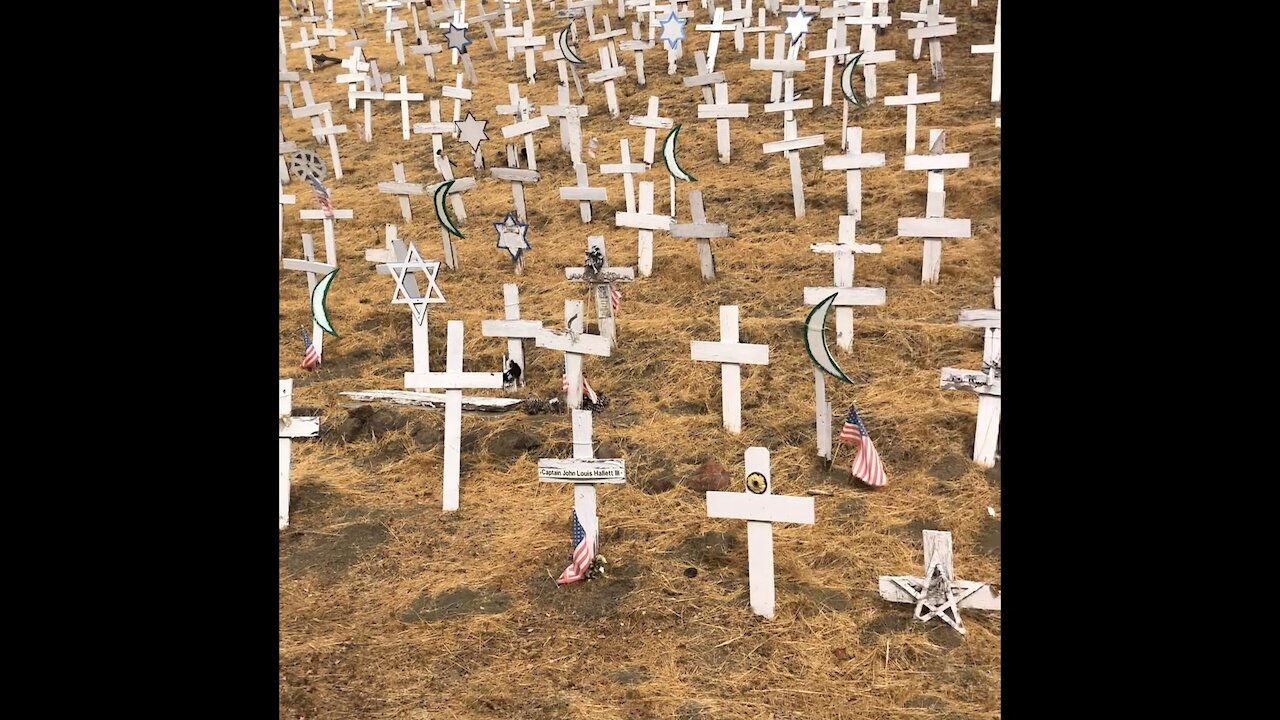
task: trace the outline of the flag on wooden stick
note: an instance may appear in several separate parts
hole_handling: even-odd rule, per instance
[[[572,535],[574,547],[571,563],[562,573],[557,580],[557,584],[565,584],[575,582],[587,578],[594,558],[593,538],[588,537],[574,510],[572,516]]]
[[[870,486],[877,487],[884,486],[887,482],[885,471],[880,458],[855,407],[851,405],[840,434],[840,442],[849,442],[858,448],[851,465],[851,474]]]
[[[611,283],[609,286],[611,308],[614,315],[618,313],[622,297],[622,292],[617,283]]]
[[[321,364],[321,358],[319,353],[307,334],[304,329],[301,332],[305,347],[304,358],[301,367],[307,370],[313,370]]]
[[[316,200],[317,200],[323,213],[326,218],[333,218],[334,216],[330,193],[327,188],[314,178],[310,178]]]

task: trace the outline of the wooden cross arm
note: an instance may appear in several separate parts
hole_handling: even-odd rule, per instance
[[[307,117],[317,116],[331,111],[331,103],[326,102],[318,104],[292,108],[292,116],[295,120]]]
[[[733,343],[705,341],[691,341],[691,360],[736,364],[769,365],[769,346],[764,344]]]
[[[870,253],[874,254],[883,252],[880,244],[838,243],[818,243],[816,244],[811,244],[810,248],[812,252],[827,253],[850,252],[857,253]]]
[[[635,163],[623,164],[602,164],[600,167],[600,174],[612,174],[641,173],[646,172],[649,168],[648,164],[640,163]]]
[[[761,144],[765,154],[777,152],[789,151],[821,146],[825,144],[825,139],[823,135],[815,135]]]
[[[615,214],[615,225],[619,227],[626,227],[649,230],[661,230],[668,231],[675,221],[670,216],[636,213],[621,211]]]
[[[544,114],[527,120],[518,122],[501,128],[504,139],[508,139],[534,132],[548,127],[550,123],[550,118]]]
[[[496,167],[490,170],[491,176],[496,179],[512,182],[537,182],[541,179],[538,171],[514,168]]]
[[[535,343],[537,347],[571,353],[601,356],[611,356],[612,341],[606,336],[581,333],[571,334],[565,331],[558,331],[544,330],[535,337]]]
[[[969,219],[937,218],[900,218],[898,222],[897,235],[901,237],[942,238],[971,238],[971,224]]]
[[[578,484],[625,484],[625,459],[539,459],[538,464],[538,478],[540,482],[562,482]]]
[[[727,224],[721,223],[691,223],[689,224],[676,224],[671,226],[670,231],[671,236],[675,238],[686,238],[705,239],[724,238],[729,236],[729,229]]]
[[[286,418],[282,417],[280,421],[280,427],[279,438],[313,437],[319,435],[320,425],[320,417],[289,417],[285,423]]]
[[[356,401],[365,403],[382,402],[403,405],[434,408],[444,405],[447,399],[443,393],[428,393],[408,391],[384,390],[370,390],[366,391],[353,391],[339,393]],[[517,398],[488,397],[482,396],[464,396],[462,400],[462,409],[492,412],[503,412],[525,401]]]
[[[878,50],[863,52],[859,63],[865,67],[871,65],[896,61],[896,50]]]
[[[885,163],[885,153],[861,153],[856,155],[844,154],[823,157],[823,170],[840,170],[844,171],[883,167]]]
[[[986,395],[1001,396],[1001,384],[997,381],[992,384],[992,378],[984,372],[951,368],[942,368],[940,376],[940,388],[947,390],[964,390]]]
[[[378,182],[378,192],[402,195],[422,195],[427,193],[422,184],[414,183],[386,182]]]
[[[764,494],[759,495],[742,492],[708,491],[706,495],[708,516],[743,520],[769,522],[786,522],[804,524],[815,524],[815,506],[813,497],[799,497]]]
[[[633,39],[631,40],[625,40],[619,43],[619,49],[626,51],[631,51],[642,52],[655,47],[655,43],[651,43],[646,41]]]
[[[928,22],[930,19],[928,13],[916,12],[901,12],[900,19],[905,21],[920,22]],[[956,16],[940,16],[936,19],[939,23],[952,24],[958,23]]]
[[[940,101],[941,95],[939,92],[912,95],[890,96],[884,98],[884,104],[887,106],[900,106],[936,102]]]
[[[618,79],[626,76],[626,68],[619,66],[589,73],[587,79],[589,83],[596,84]]]
[[[1001,595],[996,593],[991,585],[962,580],[957,580],[951,583],[952,590],[958,599],[956,606],[963,609],[1000,611]],[[884,599],[894,602],[915,604],[923,594],[924,578],[908,576],[879,576],[879,593]]]
[[[444,85],[441,91],[444,98],[464,100],[471,100],[473,96],[471,88],[464,88],[451,85]]]
[[[286,258],[282,260],[282,267],[287,270],[294,270],[315,273],[321,275],[326,275],[336,269],[336,266],[327,264],[304,260]]]
[[[607,201],[607,189],[603,188],[581,187],[574,186],[568,187],[560,188],[560,199],[565,200],[590,201]]]
[[[838,307],[861,306],[881,306],[886,304],[886,292],[884,288],[864,287],[841,288],[831,287],[805,287],[803,292],[805,305],[815,305],[833,293],[837,295],[834,304]]]
[[[495,388],[502,388],[504,384],[503,373],[499,372],[405,372],[405,387],[441,388],[448,389]]]
[[[443,44],[425,44],[423,45],[415,45],[410,50],[410,54],[421,55],[431,55],[439,53],[443,51]]]
[[[299,211],[300,213],[300,218],[304,220],[322,220],[326,219],[323,211],[316,209],[303,209]],[[333,219],[354,219],[354,211],[350,209],[335,209],[333,212]]]
[[[412,127],[412,132],[416,134],[454,134],[456,131],[456,127],[453,122],[432,122],[430,123],[415,123]]]
[[[937,38],[956,35],[959,27],[955,24],[945,24],[936,26],[926,26],[909,29],[907,35],[910,40]]]
[[[961,169],[969,167],[969,153],[952,153],[950,154],[928,155],[907,155],[904,159],[904,170],[930,170]]]
[[[745,103],[737,103],[733,104],[697,104],[697,115],[698,119],[726,119],[745,118],[749,117],[749,104]]]
[[[617,282],[630,282],[635,280],[633,267],[610,267],[600,271],[591,277],[587,277],[587,270],[583,267],[570,267],[565,269],[566,280],[605,284]]]
[[[682,83],[687,87],[693,87],[711,85],[726,82],[724,71],[718,71],[713,73],[688,77],[683,78]]]
[[[787,60],[759,59],[758,58],[750,60],[750,70],[763,70],[777,72],[802,72],[805,68],[806,64],[804,60]]]
[[[1000,319],[1001,311],[988,309],[968,309],[960,311],[958,322],[961,325],[974,327],[991,328],[1001,328]]]
[[[628,124],[632,126],[655,129],[669,129],[673,127],[674,123],[672,119],[667,118],[633,115],[629,117]]]
[[[453,183],[447,192],[447,196],[465,192],[475,188],[477,186],[477,182],[474,177],[463,177],[452,180]],[[443,181],[439,183],[430,184],[426,186],[426,193],[433,193],[443,185],[449,181]]]
[[[804,100],[796,100],[783,102],[767,103],[764,106],[764,112],[769,113],[813,109],[813,99],[806,99]]]
[[[488,337],[525,338],[535,338],[544,330],[542,321],[524,320],[482,320],[482,335]]]

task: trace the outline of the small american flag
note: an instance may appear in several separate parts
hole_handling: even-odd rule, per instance
[[[313,187],[315,197],[318,202],[323,213],[326,218],[333,218],[333,208],[329,191],[317,180],[311,177],[310,181]]]
[[[609,287],[611,308],[614,315],[618,313],[620,307],[622,296],[622,292],[617,283],[612,283]]]
[[[859,448],[851,465],[851,474],[871,486],[876,487],[885,486],[887,479],[882,462],[855,407],[852,405],[842,428],[839,441],[854,444]]]
[[[584,394],[594,405],[599,402],[597,393],[591,387],[584,373],[582,377],[582,385]],[[562,365],[562,392],[567,395],[570,390],[570,383],[567,374],[567,365]]]
[[[313,370],[321,364],[321,358],[319,353],[307,334],[304,329],[301,331],[305,346],[304,358],[301,367],[307,370]]]
[[[586,578],[595,555],[592,539],[588,537],[574,510],[572,516],[572,535],[574,546],[572,561],[557,580],[557,584],[565,584],[575,582]]]

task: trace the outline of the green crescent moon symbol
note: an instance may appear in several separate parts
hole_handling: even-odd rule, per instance
[[[853,74],[863,54],[859,53],[851,62],[847,63],[841,77],[841,88],[842,92],[848,101],[859,107],[863,107],[866,103],[858,99],[853,84]]]
[[[585,64],[586,61],[581,58],[570,46],[567,37],[572,27],[572,23],[557,35],[556,44],[563,57],[569,62],[575,64]]]
[[[682,126],[678,123],[669,133],[664,141],[662,152],[666,167],[672,176],[682,180],[696,182],[696,178],[684,170],[679,164],[675,156],[675,147],[678,134]]]
[[[450,187],[454,184],[455,180],[450,180],[437,188],[433,196],[435,212],[439,221],[445,230],[461,239],[465,239],[464,235],[456,226],[449,215],[445,202]]]
[[[330,320],[327,307],[327,298],[330,287],[338,272],[338,269],[334,269],[320,280],[313,289],[311,296],[311,303],[313,318],[317,325],[324,331],[336,337],[340,336],[334,328]]]
[[[834,293],[818,303],[806,318],[806,333],[805,337],[806,347],[813,362],[825,372],[847,383],[852,383],[835,361],[826,342],[826,315],[839,293]],[[821,358],[816,349],[821,348]]]

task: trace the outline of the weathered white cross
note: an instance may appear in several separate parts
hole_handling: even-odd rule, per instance
[[[533,20],[524,20],[523,25],[523,35],[508,38],[508,46],[515,50],[523,50],[525,55],[525,69],[527,81],[531,84],[536,82],[537,67],[536,62],[536,49],[546,45],[546,35],[533,36]]]
[[[769,619],[774,618],[775,592],[772,522],[815,524],[815,505],[813,497],[781,496],[772,494],[773,485],[771,474],[769,449],[763,447],[750,447],[745,452],[746,492],[707,491],[706,496],[708,517],[747,520],[748,566],[751,608],[757,614]]]
[[[907,106],[906,149],[906,155],[914,154],[916,138],[916,117],[917,105],[921,104],[939,102],[942,95],[938,92],[917,94],[917,77],[916,73],[910,73],[908,77],[907,94],[900,96],[887,96],[884,101],[885,106]]]
[[[723,305],[719,307],[720,317],[720,342],[691,341],[691,358],[696,361],[720,362],[722,386],[722,415],[724,427],[732,433],[741,433],[741,364],[769,365],[769,346],[764,344],[748,344],[739,342],[739,310],[737,305]]]
[[[279,234],[279,249],[280,257],[283,258],[283,242],[284,204],[296,204],[296,196],[292,194],[286,194],[283,192],[284,188],[284,184],[281,180],[279,187],[280,187],[279,202],[280,213]]]
[[[473,97],[472,89],[463,87],[463,73],[457,73],[454,86],[446,85],[441,88],[442,98],[450,98],[455,100],[453,119],[456,122],[462,119],[461,111],[462,101],[471,101]]]
[[[711,24],[695,24],[696,31],[712,33],[708,43],[707,58],[707,72],[714,72],[721,32],[735,32],[736,25],[724,21],[724,8],[715,8]]]
[[[840,216],[839,236],[837,244],[823,243],[810,245],[811,251],[819,253],[832,253],[834,263],[834,287],[805,287],[803,292],[805,305],[815,305],[836,292],[837,297],[833,304],[836,309],[837,344],[843,351],[852,352],[853,336],[853,308],[859,306],[884,306],[886,301],[886,292],[884,288],[864,287],[853,287],[856,253],[882,253],[880,244],[860,244],[855,242],[856,221],[851,215]]]
[[[878,96],[877,77],[877,64],[896,61],[896,50],[876,50],[876,27],[886,27],[892,19],[887,15],[873,17],[873,2],[862,2],[860,16],[846,18],[845,23],[849,25],[861,25],[859,49],[862,54],[859,62],[863,69],[864,83],[864,93],[869,103]]]
[[[408,22],[402,19],[394,18],[385,23],[385,30],[391,34],[394,40],[394,46],[398,67],[406,64],[404,47],[402,33],[408,26]]]
[[[289,523],[289,509],[291,454],[291,438],[312,437],[318,436],[320,428],[320,418],[315,416],[299,417],[292,417],[292,379],[281,378],[279,382],[280,392],[279,410],[280,414],[279,427],[279,529],[284,529]]]
[[[812,100],[791,101],[794,79],[788,78],[785,83],[787,89],[785,102],[765,104],[765,112],[784,111],[784,140],[762,144],[764,154],[782,152],[788,156],[793,197],[793,205],[796,218],[804,218],[805,212],[804,189],[799,150],[811,147],[819,147],[825,145],[825,138],[822,134],[796,138],[797,131],[794,116],[794,109],[812,108]]]
[[[625,459],[595,459],[592,440],[593,413],[589,410],[572,410],[573,459],[567,460],[543,458],[538,460],[538,477],[540,482],[574,483],[575,512],[586,536],[593,539],[593,546],[598,550],[599,523],[597,513],[597,484],[625,484]]]
[[[673,216],[654,214],[654,181],[641,181],[639,185],[639,197],[638,212],[620,211],[615,213],[615,226],[634,228],[638,229],[638,259],[637,264],[641,275],[647,277],[651,275],[653,259],[653,230],[669,231],[674,222]]]
[[[825,49],[814,50],[809,52],[809,59],[823,59],[824,63],[823,92],[822,106],[827,107],[832,106],[832,81],[834,70],[834,63],[837,56],[842,58],[851,53],[851,48],[847,45],[837,45],[836,33],[834,29],[828,29],[826,37],[826,45]]]
[[[786,58],[786,37],[783,33],[775,36],[775,42],[774,55],[772,59],[751,59],[749,66],[750,70],[762,70],[772,72],[771,79],[770,102],[775,103],[779,101],[782,93],[782,82],[784,78],[784,73],[792,73],[804,71],[806,65],[804,60]]]
[[[766,25],[766,8],[760,7],[757,22],[754,26],[743,28],[740,32],[743,34],[756,34],[758,39],[757,59],[766,60],[766,34],[776,32],[783,29],[782,26]]]
[[[923,27],[918,23],[916,28],[908,29],[908,38],[916,41],[918,49],[921,40],[928,39],[931,71],[935,80],[945,80],[940,37],[957,35],[958,27],[954,18],[941,18],[939,7],[939,0],[935,0],[927,8],[925,15],[925,23]],[[902,16],[904,20],[918,19],[916,14],[903,12]],[[914,57],[919,59],[919,52],[917,48]]]
[[[984,328],[983,372],[945,368],[941,372],[940,384],[943,389],[965,390],[977,393],[979,400],[973,457],[974,461],[985,467],[992,467],[995,463],[998,442],[1001,410],[1000,357],[1001,353],[1000,300],[1000,277],[994,280],[994,300],[995,310],[962,310],[958,321],[960,325]]]
[[[519,294],[518,286],[514,283],[505,283],[503,287],[504,309],[505,320],[482,320],[482,335],[486,337],[505,337],[507,341],[507,358],[520,369],[520,374],[515,383],[516,387],[523,387],[528,382],[528,371],[524,356],[524,339],[536,339],[543,328],[543,322],[520,319]]]
[[[288,169],[285,156],[290,155],[298,151],[297,144],[293,141],[286,141],[282,127],[279,130],[279,150],[280,172],[280,181],[282,186],[291,183],[292,176]]]
[[[317,281],[337,269],[336,261],[332,256],[326,257],[326,263],[318,263],[315,259],[313,239],[311,235],[303,233],[302,238],[304,260],[289,258],[282,259],[282,266],[285,270],[306,271],[308,284],[308,297],[314,291]],[[323,331],[313,317],[312,341],[318,354],[323,355]]]
[[[562,149],[569,153],[572,163],[581,163],[582,136],[581,129],[581,118],[589,115],[589,107],[585,105],[571,105],[568,86],[563,82],[557,85],[558,105],[543,105],[538,108],[544,116],[559,118],[560,143]]]
[[[696,238],[702,280],[715,280],[715,263],[712,251],[711,240],[715,238],[725,238],[729,236],[728,224],[722,223],[707,223],[705,215],[701,190],[690,190],[689,201],[693,223],[687,224],[673,224],[670,231],[673,238]]]
[[[442,52],[445,45],[438,43],[434,44],[425,42],[423,36],[419,36],[419,43],[410,48],[410,54],[422,56],[424,58],[426,70],[429,80],[436,81],[436,73],[433,56]]]
[[[616,322],[611,294],[616,283],[631,282],[636,278],[634,268],[627,266],[609,266],[605,240],[603,236],[595,235],[587,237],[588,255],[598,253],[599,267],[565,267],[565,278],[572,282],[582,282],[590,285],[596,309],[598,329],[601,335],[608,338],[612,344],[616,344]]]
[[[632,28],[632,39],[626,40],[619,43],[619,49],[624,52],[629,51],[633,52],[637,83],[641,87],[646,86],[646,78],[644,70],[644,52],[655,47],[655,42],[644,40],[641,36],[641,26],[639,22],[634,22]]]
[[[411,308],[413,320],[411,325],[414,361],[414,372],[420,378],[429,371],[429,305],[447,302],[436,282],[439,270],[439,262],[423,260],[416,247],[411,242],[407,247],[396,236],[395,225],[387,225],[389,251],[366,251],[366,259],[386,258],[386,262],[376,267],[378,274],[391,275],[395,283],[391,304],[408,304]],[[422,272],[428,285],[425,295],[420,291],[415,272]],[[425,392],[432,386],[406,384],[407,389]]]
[[[443,139],[445,135],[456,136],[457,129],[453,121],[442,122],[440,112],[440,100],[434,98],[429,101],[430,123],[415,123],[412,128],[413,134],[427,134],[431,136],[433,166],[440,172],[444,174],[449,163],[443,152]],[[451,179],[450,173],[445,179]]]
[[[480,23],[485,31],[485,36],[492,51],[498,51],[498,47],[495,39],[494,30],[492,23],[500,18],[501,14],[498,10],[487,13],[478,15],[474,15],[467,19],[469,23]]]
[[[403,162],[393,162],[393,168],[394,182],[378,182],[378,192],[396,195],[399,201],[401,211],[406,223],[412,222],[412,213],[409,199],[411,195],[423,195],[426,191],[420,183],[407,183]]]
[[[962,634],[966,633],[959,612],[960,608],[1000,611],[1001,597],[989,584],[955,579],[953,566],[951,533],[947,531],[924,530],[924,577],[904,576],[879,576],[879,594],[888,601],[915,604],[914,620],[926,621],[937,616]]]
[[[339,219],[346,220],[354,219],[354,211],[350,209],[334,209],[331,217],[327,216],[322,209],[300,209],[299,215],[301,220],[321,220],[323,224],[323,230],[325,238],[326,260],[338,266],[338,255],[336,246],[335,227],[335,221]]]
[[[581,218],[583,223],[590,223],[592,219],[592,209],[591,204],[594,200],[603,202],[607,200],[607,190],[602,187],[589,187],[587,164],[578,161],[574,166],[577,185],[559,188],[561,200],[577,201],[579,205]]]
[[[674,124],[672,119],[658,116],[659,96],[650,96],[648,100],[647,114],[643,116],[630,116],[628,122],[630,126],[645,128],[645,141],[643,153],[644,162],[653,165],[656,140],[656,129],[670,130]]]
[[[345,125],[333,126],[331,102],[315,103],[310,88],[308,81],[300,82],[306,105],[302,107],[294,107],[291,111],[292,117],[296,119],[307,117],[311,118],[313,136],[320,142],[328,141],[335,179],[342,179],[342,170],[337,146],[336,135],[348,132]],[[323,117],[323,123],[319,117]]]
[[[554,42],[551,48],[543,52],[542,56],[543,62],[555,60],[560,84],[567,88],[571,76],[579,98],[585,97],[580,77],[577,71],[577,63],[571,63],[565,56]],[[560,105],[567,105],[569,101],[563,100]]]
[[[402,75],[399,78],[399,92],[384,93],[384,100],[391,102],[399,102],[401,106],[402,136],[404,140],[409,140],[412,126],[409,116],[409,102],[425,101],[425,93],[409,93],[408,88],[408,81],[406,76]]]
[[[749,115],[749,103],[729,103],[729,88],[727,82],[721,82],[714,85],[715,103],[697,105],[698,119],[717,119],[717,149],[719,162],[723,164],[729,164],[731,148],[730,127],[729,120],[733,118],[746,119]]]
[[[376,100],[380,101],[385,99],[385,92],[372,90],[372,77],[364,76],[362,80],[363,88],[359,90],[354,89],[354,84],[349,91],[349,101],[353,104],[358,100],[363,100],[364,110],[364,119],[362,136],[366,142],[372,142],[372,103]]]
[[[1001,102],[1001,41],[1000,4],[998,0],[996,13],[994,43],[986,45],[971,45],[971,54],[993,54],[991,102],[996,103]]]
[[[904,159],[905,170],[928,170],[928,186],[925,218],[899,218],[897,236],[902,237],[919,237],[924,239],[922,270],[922,284],[937,283],[939,278],[943,238],[971,238],[971,224],[969,219],[945,218],[945,194],[942,170],[968,168],[969,155],[965,153],[944,154],[942,146],[945,142],[944,131],[930,130],[930,146],[939,153],[923,155],[907,155]]]
[[[885,153],[862,153],[861,147],[863,130],[859,127],[845,127],[846,150],[844,154],[823,157],[823,171],[842,170],[846,172],[847,203],[847,213],[857,221],[862,221],[862,202],[861,177],[863,169],[885,167]]]
[[[282,94],[280,97],[280,104],[293,109],[292,87],[291,83],[300,82],[300,74],[296,72],[292,72],[287,69],[286,60],[286,56],[282,53],[279,57],[279,82],[283,83]]]
[[[930,5],[938,2],[941,0],[920,0],[919,11],[915,13],[904,12],[899,15],[903,21],[912,21],[916,22],[915,30],[920,30],[926,27],[929,17]],[[924,36],[910,36],[911,29],[908,37],[913,40],[913,59],[919,60],[922,52]],[[938,16],[939,23],[957,23],[956,17],[946,17]]]
[[[591,84],[604,84],[608,108],[612,117],[619,117],[620,111],[615,84],[615,80],[626,76],[627,72],[625,67],[616,65],[607,47],[602,47],[598,49],[602,69],[588,74],[587,81]]]
[[[314,63],[311,49],[319,45],[319,38],[308,38],[307,28],[303,25],[300,29],[301,40],[290,45],[291,49],[302,49],[304,53],[305,63],[309,72],[314,72]]]
[[[705,105],[710,105],[715,102],[712,90],[713,86],[727,81],[724,71],[711,72],[707,71],[705,54],[700,50],[696,50],[694,54],[697,75],[682,78],[682,82],[685,87],[701,87]]]
[[[617,52],[618,48],[615,38],[626,35],[625,27],[614,30],[611,26],[611,20],[606,13],[602,18],[605,26],[603,31],[599,33],[591,32],[587,39],[592,42],[606,42],[612,59],[617,66],[618,64]]]
[[[611,355],[611,343],[609,338],[599,335],[591,335],[583,333],[583,318],[584,306],[581,300],[566,300],[564,313],[566,330],[558,331],[543,329],[534,340],[537,347],[560,351],[564,353],[565,378],[568,382],[566,402],[570,409],[581,409],[583,393],[583,355],[594,355],[607,357]]]
[[[504,138],[508,138],[523,134],[520,130],[526,130],[530,133],[537,129],[541,129],[542,125],[535,127],[530,121],[535,119],[533,113],[534,107],[526,97],[520,96],[518,86],[513,83],[508,83],[508,89],[510,104],[504,105],[497,105],[495,109],[499,114],[511,116],[517,121],[511,125],[504,127]],[[519,167],[520,152],[519,145],[507,143],[508,166],[513,167]],[[533,146],[532,134],[526,136],[525,154],[530,156]],[[536,159],[529,157],[530,169],[536,170]],[[549,125],[548,117],[544,115],[540,118]],[[513,128],[509,132],[506,128]]]
[[[463,372],[463,320],[450,320],[447,325],[446,372],[406,373],[405,382],[407,387],[427,386],[445,389],[445,425],[442,505],[445,512],[457,511],[459,505],[459,487],[462,397],[463,389],[482,388],[503,388],[502,372]]]
[[[648,171],[648,165],[641,163],[633,163],[630,156],[628,139],[620,138],[621,164],[600,164],[600,174],[623,174],[624,198],[628,213],[636,213],[636,196],[633,175]],[[642,265],[640,274],[648,276]]]
[[[740,53],[744,51],[745,39],[742,31],[751,24],[751,0],[746,0],[745,5],[743,0],[731,0],[732,9],[724,12],[723,21],[734,25],[734,42],[735,50]]]

